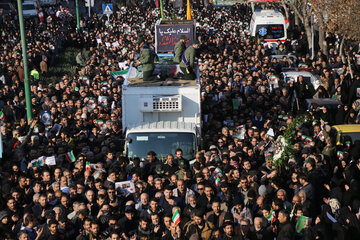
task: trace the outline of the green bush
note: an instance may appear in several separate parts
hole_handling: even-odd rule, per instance
[[[53,66],[49,66],[48,72],[48,76],[45,77],[40,75],[40,81],[50,83],[54,83],[60,81],[63,75],[67,74],[71,76],[75,73],[76,67],[76,56],[78,52],[78,49],[72,48],[68,48],[57,56],[56,57]],[[87,51],[83,50],[84,55],[87,56],[86,52]]]

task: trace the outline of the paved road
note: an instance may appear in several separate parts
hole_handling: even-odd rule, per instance
[[[88,17],[88,9],[89,8],[85,7],[85,1],[83,0],[79,0],[79,13],[81,17]],[[74,15],[75,13],[75,0],[74,0],[67,1],[61,1],[61,4],[65,6],[71,10]],[[93,15],[94,12],[98,13],[101,13],[102,11],[102,1],[94,0],[95,4],[94,2],[95,6],[91,9]]]

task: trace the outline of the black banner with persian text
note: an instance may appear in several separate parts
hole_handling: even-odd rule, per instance
[[[159,53],[169,52],[173,52],[174,47],[179,40],[182,35],[185,35],[188,39],[186,43],[187,48],[194,41],[195,35],[195,27],[193,21],[184,21],[182,22],[174,22],[174,24],[156,24],[155,28],[156,34],[155,38],[156,48],[156,52]]]

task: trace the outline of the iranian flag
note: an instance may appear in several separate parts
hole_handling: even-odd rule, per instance
[[[338,158],[343,159],[344,155],[344,152],[342,151],[337,151],[337,156]]]
[[[67,152],[66,154],[66,158],[67,158],[69,162],[75,162],[76,160],[75,156],[74,155],[72,150],[71,152]]]
[[[172,220],[176,227],[178,224],[179,224],[181,220],[179,211],[177,208],[172,217]]]
[[[302,135],[301,138],[301,140],[306,140],[304,141],[310,142],[314,140],[310,137],[305,135]]]
[[[349,148],[350,150],[351,142],[350,141],[346,141],[345,144],[348,150]],[[1,116],[0,118],[1,120]],[[1,113],[2,113],[2,112],[1,111]]]
[[[220,183],[221,181],[219,177],[216,177],[215,182],[215,186],[218,187],[220,186]]]
[[[270,135],[266,135],[266,139],[274,140],[274,136]]]
[[[86,162],[85,169],[86,171],[91,170],[90,163],[91,162]]]
[[[5,118],[5,116],[2,110],[0,112],[0,119],[2,122]]]
[[[100,119],[99,120],[95,120],[95,123],[99,125],[99,127],[105,126],[104,125],[104,121]]]
[[[275,222],[276,220],[276,215],[273,209],[272,208],[268,216],[266,216],[266,218],[268,221],[269,222]]]
[[[19,142],[18,138],[16,138],[16,140],[13,146],[13,148],[16,148]]]
[[[223,175],[222,171],[218,166],[214,171],[215,175],[222,177]]]
[[[318,137],[322,142],[325,138],[325,137],[323,133],[323,131],[320,131],[318,135]]]

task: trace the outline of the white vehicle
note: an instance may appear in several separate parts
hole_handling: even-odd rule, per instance
[[[23,11],[23,17],[26,18],[36,17],[38,13],[37,6],[36,7],[36,2],[29,1],[25,1],[22,5]]]
[[[248,0],[247,3],[249,3],[251,7],[253,13],[254,12],[256,11],[254,10],[261,8],[261,9],[265,9],[268,5],[268,3],[272,3],[276,2],[279,3],[282,1],[280,0]]]
[[[303,76],[304,81],[307,83],[312,84],[315,90],[321,85],[321,81],[319,77],[315,75],[314,76],[311,72],[305,71],[291,71],[287,72],[284,72],[280,73],[280,79],[286,82],[292,81],[297,82],[299,76]]]
[[[127,77],[122,86],[122,121],[126,144],[124,152],[129,158],[138,157],[146,159],[148,151],[154,151],[158,158],[166,158],[167,154],[174,154],[176,149],[182,149],[184,158],[189,160],[193,159],[199,145],[200,141],[201,124],[200,119],[200,86],[196,80],[175,80],[175,79],[158,82],[145,82],[140,78],[129,77],[135,72],[135,68],[131,66]]]
[[[39,5],[42,6],[50,6],[55,5],[59,2],[56,0],[39,0]]]
[[[12,3],[7,3],[3,2],[1,3],[0,4],[0,16],[2,15],[6,16],[5,15],[9,14],[9,13],[14,11],[15,8],[14,7]]]
[[[285,18],[279,11],[275,10],[256,10],[253,14],[250,23],[250,30],[251,36],[256,37],[262,38],[266,42],[276,42],[279,40],[283,42],[287,39],[286,23]]]

